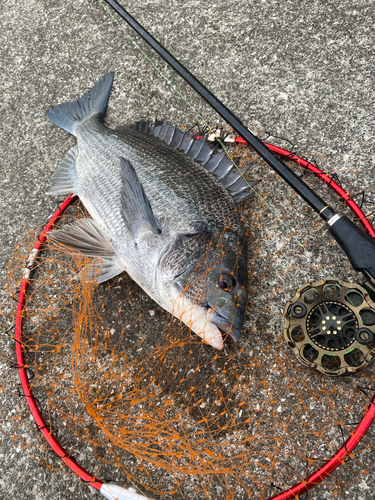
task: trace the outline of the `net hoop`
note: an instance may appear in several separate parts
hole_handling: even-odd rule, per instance
[[[23,315],[29,281],[30,270],[28,268],[32,267],[30,261],[35,261],[46,239],[48,231],[52,229],[54,224],[57,220],[77,197],[70,195],[59,207],[51,217],[48,223],[38,237],[38,241],[30,255],[23,279],[18,297],[18,301],[16,315],[15,338],[16,346],[16,355],[19,374],[23,390],[31,413],[39,430],[58,457],[84,482],[90,485],[100,491],[103,481],[98,480],[84,469],[73,459],[69,457],[69,453],[61,446],[50,430],[38,407],[31,388],[24,358],[22,337]]]
[[[59,218],[77,197],[70,195],[59,207],[54,214],[50,217],[49,221],[39,236],[38,241],[31,252],[24,269],[24,274],[17,300],[15,335],[17,365],[21,383],[30,411],[38,428],[52,449],[68,468],[78,476],[82,482],[100,491],[105,482],[92,475],[77,463],[59,443],[48,426],[41,412],[38,407],[30,385],[23,351],[22,330],[24,314],[24,310],[32,265],[42,248],[48,233]],[[268,500],[291,500],[296,498],[324,480],[329,475],[342,463],[346,460],[365,435],[375,417],[375,395],[369,405],[362,419],[343,446],[316,472],[301,482],[284,492],[268,498]],[[371,223],[357,204],[344,189],[318,167],[307,160],[289,151],[271,144],[265,143],[268,148],[275,153],[295,163],[312,172],[338,195],[348,206],[370,236],[375,237],[375,230]],[[236,138],[236,143],[246,143],[240,138]]]
[[[344,200],[346,205],[350,208],[365,230],[370,236],[375,237],[375,231],[372,225],[361,209],[349,194],[332,178],[326,173],[325,173],[318,167],[307,160],[284,149],[271,144],[265,143],[268,148],[272,151],[286,159],[294,162],[313,173],[337,194],[338,194],[340,198]],[[235,142],[241,143],[242,141],[238,140]]]

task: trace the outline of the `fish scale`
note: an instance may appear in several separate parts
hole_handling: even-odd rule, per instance
[[[126,270],[133,279],[158,303],[186,324],[206,342],[219,349],[223,348],[222,332],[228,334],[236,341],[240,336],[247,300],[247,243],[246,234],[236,208],[238,200],[248,196],[246,192],[247,186],[231,162],[223,154],[215,155],[205,143],[169,125],[158,125],[151,129],[144,121],[137,127],[130,125],[110,129],[103,123],[113,79],[111,72],[77,101],[58,105],[47,111],[48,118],[77,137],[77,148],[71,149],[52,178],[53,186],[50,194],[61,194],[69,189],[80,197],[91,217],[50,233],[49,238],[94,258],[101,258],[100,270],[90,269],[85,276],[100,283]],[[224,186],[236,185],[236,192]]]
[[[81,152],[93,161],[82,162],[82,168],[77,170],[77,182],[80,183],[80,172],[84,170],[84,176],[89,175],[94,178],[87,188],[92,199],[91,189],[97,184],[100,188],[95,204],[97,210],[101,210],[103,221],[115,216],[121,221],[121,206],[119,198],[115,200],[120,191],[121,176],[118,158],[125,157],[130,160],[143,186],[157,220],[168,220],[164,225],[167,229],[183,231],[193,231],[192,223],[210,219],[216,222],[218,228],[223,227],[227,218],[235,209],[236,205],[230,194],[217,179],[188,157],[170,148],[164,143],[139,131],[124,127],[119,131],[109,129],[99,123],[85,127],[84,124],[79,127],[78,142]],[[117,223],[111,232],[111,237],[115,239],[119,227]],[[107,185],[108,178],[117,185],[112,187]],[[109,166],[108,159],[114,166]]]

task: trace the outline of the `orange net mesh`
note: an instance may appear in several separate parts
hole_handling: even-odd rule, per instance
[[[146,494],[156,498],[216,499],[269,498],[304,480],[323,465],[345,442],[368,408],[375,381],[371,368],[354,377],[330,378],[301,365],[283,337],[283,308],[303,283],[332,276],[359,284],[361,279],[351,269],[341,251],[311,211],[250,150],[240,147],[233,154],[241,154],[242,162],[252,162],[251,177],[263,180],[256,188],[262,198],[254,196],[240,207],[248,228],[250,242],[248,311],[241,339],[235,344],[227,338],[223,351],[218,351],[205,344],[184,325],[158,306],[125,273],[99,286],[84,281],[82,270],[95,262],[47,243],[33,267],[24,315],[23,344],[28,372],[35,398],[51,430],[74,458],[99,478],[108,477],[137,486]],[[15,250],[9,268],[6,297],[10,294],[15,300],[3,300],[2,323],[1,389],[8,403],[0,409],[1,426],[18,447],[49,468],[66,470],[46,444],[32,421],[19,381],[14,359],[13,324],[23,269],[40,231],[25,234]],[[373,464],[375,443],[370,431],[339,468],[308,494],[312,498],[343,498],[345,486],[366,475]],[[341,210],[336,197],[310,173],[304,179],[329,202]],[[59,226],[88,215],[77,202],[62,215]],[[363,185],[356,172],[339,173],[349,192],[353,192]]]

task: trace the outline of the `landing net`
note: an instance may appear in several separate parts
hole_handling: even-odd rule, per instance
[[[333,276],[349,283],[361,284],[361,277],[350,268],[344,255],[312,211],[254,154],[244,146],[237,146],[232,156],[241,155],[241,164],[252,163],[247,176],[263,181],[256,187],[261,197],[254,196],[239,207],[247,227],[250,245],[248,310],[241,338],[236,344],[227,338],[223,351],[217,351],[205,344],[183,324],[159,307],[125,274],[98,286],[85,282],[83,269],[98,264],[46,241],[41,254],[32,267],[23,315],[22,346],[34,401],[43,415],[48,427],[71,456],[98,478],[108,477],[139,488],[144,494],[156,499],[266,499],[278,495],[317,472],[345,443],[371,405],[375,382],[371,366],[362,374],[351,377],[327,377],[300,364],[283,335],[285,305],[302,284]],[[22,452],[27,453],[44,466],[67,473],[66,468],[51,450],[30,415],[26,396],[20,387],[14,352],[14,328],[18,296],[26,263],[41,232],[39,228],[22,237],[10,261],[2,306],[1,396],[9,402],[0,409],[1,426]],[[309,498],[344,498],[346,487],[366,476],[373,466],[375,442],[371,428],[358,445],[321,484],[309,492]],[[349,212],[329,187],[297,165],[296,169],[311,187],[339,211]],[[349,195],[356,195],[364,183],[355,170],[338,173]],[[60,215],[59,228],[87,215],[78,200]],[[368,215],[373,209],[373,191],[365,192],[364,209]],[[278,217],[291,229],[288,233]]]

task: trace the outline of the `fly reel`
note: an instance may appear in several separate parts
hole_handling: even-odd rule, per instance
[[[303,285],[292,300],[288,302],[284,311],[285,321],[284,336],[296,355],[300,362],[327,375],[335,376],[361,373],[375,357],[375,306],[366,290],[357,285],[349,284],[337,279],[326,279],[318,282],[313,282]]]

